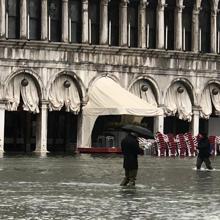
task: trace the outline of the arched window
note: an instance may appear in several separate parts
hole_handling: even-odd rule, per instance
[[[99,30],[100,24],[99,26],[100,10],[100,0],[93,0],[89,1],[89,43],[94,44],[99,44]]]
[[[48,6],[49,24],[49,40],[52,41],[57,42],[61,41],[61,6],[61,1],[59,0],[49,0],[48,2]]]
[[[192,34],[192,13],[194,5],[194,0],[184,0],[183,6],[184,4],[184,6],[182,18],[183,38],[183,50],[187,51],[191,51],[192,43],[191,44]]]
[[[20,11],[19,13],[20,5],[20,1],[18,0],[7,0],[7,6],[6,11],[7,9],[6,16],[6,22],[7,28],[6,33],[6,37],[12,39],[18,39],[20,36]]]
[[[119,44],[119,1],[117,0],[111,0],[109,3],[108,9],[109,31],[109,45],[116,46],[120,45]]]
[[[29,21],[28,22],[29,28],[28,26],[29,33],[28,38],[32,40],[40,40],[41,30],[41,1],[37,0],[29,0],[29,4],[28,17]]]
[[[81,5],[81,1],[79,0],[69,0],[69,14],[70,30],[70,41],[74,43],[80,43],[81,41],[81,19],[82,15],[81,10],[82,12]]]
[[[174,17],[175,3],[177,1],[173,0],[168,0],[166,1],[167,5],[165,8],[165,49],[172,50],[174,49]]]
[[[148,0],[149,3],[146,9],[146,30],[147,48],[156,48],[156,17],[157,1],[153,0]]]
[[[201,52],[210,52],[210,20],[211,10],[210,1],[208,0],[202,0],[201,6],[201,10],[199,16],[199,48]]]
[[[133,0],[132,2],[131,0],[128,6],[128,46],[135,47],[139,46],[138,45],[138,1]]]
[[[220,53],[220,0],[218,6],[217,22],[217,52]]]

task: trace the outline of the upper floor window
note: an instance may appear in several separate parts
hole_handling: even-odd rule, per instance
[[[69,14],[70,36],[70,41],[74,43],[80,43],[81,41],[81,15],[82,17],[81,10],[81,1],[79,0],[69,0]]]
[[[28,17],[29,21],[28,22],[28,28],[29,34],[28,38],[32,40],[40,40],[41,28],[41,1],[37,0],[29,0],[29,4]]]
[[[6,15],[6,37],[9,38],[14,39],[18,39],[20,36],[20,10],[19,12],[20,6],[20,1],[18,0],[7,0]]]
[[[149,3],[146,9],[146,37],[147,43],[146,41],[147,48],[156,48],[156,17],[157,1],[153,0],[149,0],[148,3]]]
[[[165,49],[172,50],[174,49],[174,14],[175,6],[176,1],[174,0],[166,0],[167,6],[168,7],[165,7],[165,39]]]
[[[109,2],[108,9],[108,17],[109,23],[108,21],[109,29],[109,45],[116,46],[120,45],[119,44],[119,1],[117,0],[112,0]]]
[[[48,2],[48,6],[49,26],[49,40],[52,41],[57,42],[61,41],[61,6],[61,1],[59,0],[49,0]]]
[[[89,3],[89,43],[94,44],[99,44],[99,28],[100,8],[100,0],[90,0]]]
[[[182,45],[183,50],[187,51],[191,51],[192,45],[191,41],[192,37],[192,13],[194,5],[194,0],[184,0],[183,5],[184,5],[182,21],[183,35],[183,47]]]
[[[174,0],[166,0],[167,6],[166,8],[165,6],[165,13],[164,11],[165,21],[165,34],[164,32],[165,38],[165,49],[172,50],[174,49],[174,12],[176,5],[176,1]]]
[[[138,45],[138,1],[133,0],[132,2],[131,0],[128,6],[128,46],[135,47],[139,46]]]
[[[199,16],[199,48],[201,52],[210,52],[210,20],[211,10],[210,1],[208,0],[202,0],[201,6],[201,10]]]

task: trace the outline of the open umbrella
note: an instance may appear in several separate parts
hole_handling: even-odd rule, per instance
[[[124,125],[122,128],[124,131],[133,132],[137,134],[139,134],[137,135],[143,137],[148,138],[154,138],[154,134],[148,129],[144,127],[138,125],[126,124],[128,125]]]

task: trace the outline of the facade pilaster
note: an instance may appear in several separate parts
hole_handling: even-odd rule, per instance
[[[101,0],[100,5],[100,44],[103,45],[108,45],[108,0]]]
[[[87,44],[89,43],[89,31],[88,26],[89,28],[88,20],[89,22],[88,15],[88,0],[82,0],[82,43]]]
[[[200,9],[198,8],[194,9],[193,8],[192,19],[192,51],[194,52],[198,52],[199,50],[199,42],[200,44],[199,39],[199,13]]]
[[[41,40],[47,41],[48,39],[48,12],[47,8],[48,8],[47,4],[47,0],[41,0]]]
[[[128,0],[121,0],[119,8],[119,13],[120,11],[119,16],[119,45],[122,46],[127,46],[128,44],[128,27],[127,16]]]
[[[148,4],[147,0],[141,0],[139,5],[138,14],[138,47],[142,48],[146,48],[146,39],[147,41],[146,36],[146,5]],[[150,37],[148,36],[147,36],[148,38]]]
[[[154,120],[154,133],[159,132],[163,133],[164,131],[164,115],[159,115],[161,116],[156,116]]]
[[[157,49],[164,49],[164,9],[166,5],[165,2],[165,0],[158,0],[157,12],[157,16],[156,31],[156,45]]]
[[[5,26],[6,28],[5,17],[5,10],[6,12],[5,8],[6,8],[5,4],[5,0],[0,0],[0,38],[3,39],[6,37],[6,33],[5,33],[6,31]]]
[[[4,137],[5,121],[5,105],[4,101],[0,101],[0,123],[1,121],[0,126],[0,152],[3,152],[4,150]]]
[[[36,140],[36,148],[35,152],[47,152],[47,127],[48,109],[48,103],[45,101],[41,103],[41,110],[39,115],[38,113],[37,122]]]
[[[183,0],[179,0],[177,5],[175,9],[174,27],[175,31],[174,36],[174,49],[177,50],[182,50],[182,11],[184,7],[183,4]]]
[[[68,0],[62,0],[62,42],[68,42]]]
[[[193,136],[197,136],[199,133],[199,112],[200,114],[199,109],[198,107],[193,107],[193,111],[192,124],[192,134]]]
[[[210,45],[211,46],[210,51],[212,53],[217,53],[217,10],[212,10],[211,15],[211,28],[210,33],[211,31],[210,38],[210,42],[211,40]]]
[[[20,39],[26,39],[27,37],[27,0],[20,0]]]

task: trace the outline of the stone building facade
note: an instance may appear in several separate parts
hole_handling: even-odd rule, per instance
[[[219,12],[220,6],[219,0],[53,0],[0,0],[0,122],[0,151],[16,150],[16,146],[27,144],[24,150],[32,150],[31,142],[36,146],[35,151],[47,151],[50,137],[52,141],[51,146],[56,143],[51,138],[56,132],[57,138],[64,128],[59,128],[59,122],[63,123],[67,128],[60,144],[70,144],[69,148],[81,147],[82,128],[82,111],[88,100],[88,93],[94,81],[101,77],[108,77],[112,78],[125,89],[146,100],[152,102],[164,111],[163,115],[152,118],[153,131],[170,132],[176,132],[182,126],[191,131],[194,135],[198,134],[200,129],[206,129],[209,133],[218,134],[218,117],[220,110],[219,88],[220,84],[219,72],[220,68],[220,16]],[[134,87],[140,88],[138,92]]]

